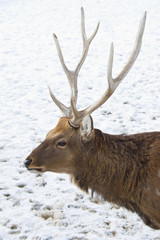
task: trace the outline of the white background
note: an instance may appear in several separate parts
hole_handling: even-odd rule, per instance
[[[113,41],[115,47],[113,75],[118,74],[126,62],[131,52],[138,27],[139,21],[145,11],[147,11],[147,19],[141,52],[131,71],[120,85],[110,100],[92,114],[95,127],[112,134],[131,133],[146,131],[160,131],[160,0],[111,0],[62,1],[50,0],[0,0],[0,240],[16,239],[57,240],[93,240],[102,239],[156,240],[160,239],[160,231],[155,231],[144,225],[141,219],[135,214],[108,203],[98,204],[91,202],[90,196],[82,192],[69,182],[69,176],[52,173],[46,173],[42,175],[31,174],[24,168],[24,161],[27,156],[45,137],[48,131],[55,127],[61,114],[52,101],[48,93],[47,84],[51,87],[55,95],[64,103],[69,104],[70,92],[69,85],[60,65],[52,35],[54,31],[59,38],[67,65],[72,69],[75,67],[81,55],[82,47],[80,28],[80,7],[83,6],[85,10],[87,36],[91,34],[95,28],[98,21],[101,22],[99,31],[91,47],[86,61],[79,75],[79,89],[78,108],[84,108],[98,98],[103,93],[107,86],[106,74],[110,43]]]

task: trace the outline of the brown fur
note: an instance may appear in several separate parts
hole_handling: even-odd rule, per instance
[[[83,140],[80,133],[80,128],[76,129],[70,126],[67,118],[61,118],[55,129],[49,132],[43,143],[34,150],[27,159],[27,162],[30,161],[28,165],[26,163],[28,169],[38,169],[44,171],[49,171],[69,173],[77,186],[87,193],[89,189],[96,192],[103,197],[107,201],[115,203],[120,206],[124,207],[138,214],[149,227],[156,229],[160,229],[160,132],[142,133],[128,136],[122,135],[111,135],[102,133],[101,131],[93,128],[92,131],[92,137],[88,140]],[[58,145],[60,140],[65,140],[68,144],[64,147]]]

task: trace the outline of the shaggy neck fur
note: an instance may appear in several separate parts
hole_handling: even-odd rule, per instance
[[[102,133],[100,130],[94,129],[94,137],[92,142],[86,143],[83,148],[83,153],[80,160],[78,157],[77,165],[76,163],[77,168],[73,177],[75,183],[84,191],[88,192],[89,188],[93,192],[95,192],[106,200],[118,204],[119,206],[123,206],[132,211],[136,212],[142,217],[146,224],[152,225],[148,217],[143,213],[139,207],[143,202],[143,190],[146,190],[148,186],[147,185],[146,181],[148,174],[148,170],[150,167],[150,150],[156,136],[149,133],[127,136],[119,135],[115,135],[115,136]],[[146,137],[149,140],[145,141]],[[153,228],[155,227],[153,223]]]

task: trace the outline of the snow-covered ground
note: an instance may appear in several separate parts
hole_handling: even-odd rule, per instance
[[[79,94],[78,107],[83,108],[99,97],[107,86],[106,73],[110,42],[113,41],[115,46],[114,75],[118,74],[127,60],[131,52],[140,19],[146,9],[148,14],[141,52],[133,68],[108,102],[101,107],[93,114],[95,127],[105,132],[116,134],[123,133],[135,133],[145,131],[160,131],[160,0],[107,0],[103,1],[97,0],[68,0],[64,1],[48,0],[0,0],[0,240],[16,239],[53,240],[97,240],[102,239],[156,240],[160,239],[160,231],[155,231],[144,225],[141,219],[136,215],[116,206],[106,203],[99,204],[92,202],[89,195],[85,194],[71,184],[67,175],[48,173],[41,175],[32,174],[25,169],[24,160],[31,151],[35,147],[44,139],[47,132],[55,126],[61,114],[52,101],[48,93],[47,84],[49,84],[56,96],[65,103],[69,103],[69,88],[67,80],[61,68],[52,36],[54,31],[59,38],[67,65],[72,69],[77,63],[81,54],[82,46],[80,31],[80,7],[83,6],[85,10],[87,35],[91,34],[95,28],[97,21],[101,22],[99,31],[91,47],[86,61],[79,75]]]

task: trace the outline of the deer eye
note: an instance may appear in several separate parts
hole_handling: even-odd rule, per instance
[[[64,140],[62,140],[58,142],[57,145],[57,146],[61,147],[65,147],[67,144],[68,143]]]

